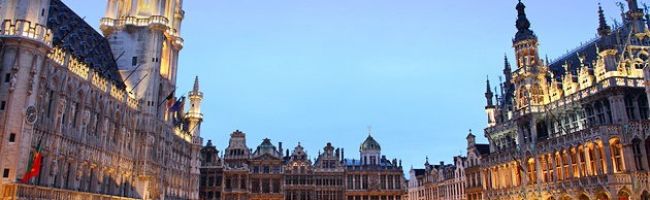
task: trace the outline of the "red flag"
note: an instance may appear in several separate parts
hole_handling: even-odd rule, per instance
[[[40,150],[41,152],[41,142],[39,139],[39,142],[35,151],[31,154],[32,156],[30,160],[27,168],[28,170],[23,176],[21,180],[22,183],[27,184],[31,178],[36,177],[38,176],[40,172],[42,156]]]
[[[171,109],[174,104],[176,104],[176,100],[173,96],[171,99],[166,100],[166,107],[167,109]]]

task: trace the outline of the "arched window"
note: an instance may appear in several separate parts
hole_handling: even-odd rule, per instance
[[[619,190],[617,197],[618,195],[618,200],[629,200],[629,193],[627,191],[623,190],[621,190],[620,192]]]
[[[603,106],[604,106],[605,122],[606,124],[612,123],[612,116],[611,109],[609,101],[604,101]]]
[[[536,183],[537,178],[536,174],[537,174],[536,170],[535,159],[533,158],[529,158],[527,164],[528,170],[528,184],[531,185]]]
[[[526,87],[521,87],[517,92],[516,99],[517,97],[517,107],[520,108],[526,107],[528,104],[528,91],[524,88]]]
[[[629,95],[626,95],[624,99],[624,101],[626,109],[626,113],[629,120],[634,120],[638,119],[635,117],[637,117],[635,113],[636,109],[636,102],[633,96]]]
[[[569,167],[570,169],[569,162],[569,158],[570,150],[563,150],[561,154],[562,158],[563,170],[562,170],[564,178],[567,179],[571,177],[571,174],[569,174]]]
[[[647,161],[648,166],[650,166],[650,154],[647,153],[650,152],[650,138],[647,138],[644,143],[645,143],[646,156]]]
[[[610,140],[610,148],[614,170],[614,172],[622,172],[626,169],[625,168],[623,161],[623,153],[622,144],[621,144],[619,139],[617,138],[613,138],[611,139]]]
[[[563,165],[561,157],[561,153],[560,152],[556,152],[554,157],[555,161],[556,169],[556,174],[557,180],[563,180],[563,174],[564,174],[562,169]]]
[[[594,105],[595,109],[596,121],[597,124],[605,124],[605,114],[603,110],[603,105],[599,102],[598,102]]]
[[[586,144],[586,150],[588,154],[589,163],[590,169],[590,175],[597,175],[598,173],[596,163],[597,163],[595,149],[595,144],[591,143],[590,142],[587,146]]]
[[[539,84],[533,84],[533,85],[531,88],[531,103],[535,105],[540,105],[544,103],[544,93],[542,89]]]
[[[646,119],[648,119],[648,101],[647,97],[645,93],[642,93],[637,99],[638,106],[639,112],[639,117],[641,120]]]
[[[643,168],[642,161],[641,144],[641,140],[637,138],[636,138],[632,141],[633,147],[632,145],[634,159],[635,163],[635,166],[637,170],[644,170]]]
[[[580,164],[579,162],[580,172],[580,176],[582,177],[587,176],[586,159],[583,146],[579,146],[577,152],[579,158]]]
[[[596,122],[596,118],[594,114],[594,110],[591,105],[586,105],[585,108],[585,112],[587,119],[588,126],[589,125],[594,125]]]

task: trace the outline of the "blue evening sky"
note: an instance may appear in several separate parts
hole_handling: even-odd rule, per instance
[[[502,69],[504,52],[512,59],[511,40],[515,33],[516,1],[467,0],[237,0],[184,0],[186,14],[182,30],[185,46],[181,53],[177,91],[190,91],[195,75],[199,75],[201,88],[205,94],[203,105],[204,119],[201,134],[205,141],[211,139],[221,152],[226,147],[231,131],[238,129],[246,132],[249,148],[255,148],[266,136],[276,143],[281,140],[286,148],[292,148],[300,141],[312,158],[330,141],[336,146],[345,148],[346,157],[358,159],[359,144],[367,137],[367,126],[372,126],[372,134],[381,145],[383,154],[403,159],[405,169],[422,166],[427,155],[433,164],[441,160],[450,162],[453,156],[466,153],[466,137],[468,129],[472,129],[481,142],[486,142],[482,131],[486,124],[484,91],[486,75],[496,84]],[[525,0],[529,19],[540,40],[540,53],[554,59],[595,36],[597,24],[597,1]],[[92,0],[63,0],[96,28],[107,1]],[[602,1],[609,24],[615,18],[620,21],[620,11],[613,1]]]

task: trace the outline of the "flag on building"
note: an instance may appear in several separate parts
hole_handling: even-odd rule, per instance
[[[178,99],[179,100],[174,100],[174,102],[170,108],[170,112],[177,112],[183,110],[181,109],[184,103],[185,99],[185,97],[183,96]]]
[[[175,102],[174,94],[175,90],[172,90],[169,95],[165,98],[164,102],[166,102],[166,108],[169,109]]]
[[[27,171],[23,176],[21,180],[21,182],[25,184],[28,183],[31,178],[36,177],[38,176],[40,172],[42,156],[41,151],[41,142],[40,138],[38,144],[34,152],[33,150],[30,154],[30,158],[29,162],[27,166]]]

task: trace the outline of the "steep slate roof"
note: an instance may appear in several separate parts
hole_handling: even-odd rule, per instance
[[[425,174],[426,172],[426,170],[424,169],[413,169],[415,173],[416,176],[421,176]]]
[[[486,155],[490,153],[489,144],[476,144],[475,146],[480,155]]]
[[[60,0],[50,0],[49,15],[47,21],[47,27],[53,31],[53,46],[62,48],[63,49],[85,63],[91,68],[99,72],[105,78],[113,82],[119,88],[127,88],[118,72],[118,68],[113,56],[111,49],[107,40]]]
[[[622,28],[618,28],[609,35],[602,37],[596,38],[569,52],[560,58],[549,63],[549,69],[553,74],[555,78],[559,80],[565,73],[564,65],[568,64],[570,70],[573,74],[577,74],[577,72],[581,65],[580,60],[578,55],[585,57],[584,64],[593,69],[592,63],[598,58],[598,49],[620,48],[620,46],[627,37],[629,32],[630,31],[625,30]],[[619,53],[620,56],[620,50]]]

